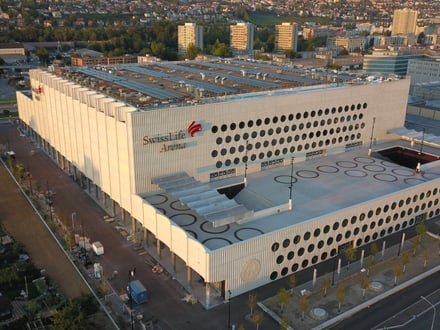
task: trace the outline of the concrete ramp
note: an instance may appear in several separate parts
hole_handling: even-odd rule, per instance
[[[233,199],[229,199],[223,194],[218,193],[216,189],[207,184],[202,183],[189,176],[187,173],[182,172],[166,176],[157,177],[152,179],[152,183],[157,185],[168,193],[179,199],[181,203],[185,205],[207,219],[215,227],[230,224],[253,216],[254,212],[252,210],[248,210],[245,206],[238,203]]]

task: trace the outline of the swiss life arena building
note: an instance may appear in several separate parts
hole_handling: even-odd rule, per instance
[[[246,292],[337,256],[348,244],[358,247],[409,227],[439,214],[439,162],[431,161],[416,169],[399,165],[382,157],[377,151],[398,146],[418,147],[425,142],[424,151],[435,160],[438,143],[423,141],[421,136],[413,136],[410,141],[398,130],[403,130],[409,85],[409,79],[380,82],[352,82],[345,76],[233,60],[225,62],[168,62],[145,65],[121,65],[117,67],[73,68],[62,70],[30,70],[31,91],[17,93],[19,115],[22,126],[60,166],[70,172],[89,193],[106,205],[124,222],[135,237],[191,284],[198,275],[204,284],[200,301],[208,309],[215,299],[220,300]]]

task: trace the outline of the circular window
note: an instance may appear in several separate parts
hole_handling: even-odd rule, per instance
[[[287,255],[287,259],[289,260],[293,259],[294,255],[294,252],[293,251],[289,251],[289,253]]]
[[[275,280],[278,276],[278,273],[275,271],[271,273],[270,278],[271,280]]]
[[[322,240],[320,240],[317,245],[317,246],[320,250],[324,245],[324,241]]]
[[[249,128],[253,127],[253,123],[254,124],[252,120],[249,120],[247,124],[247,125]]]
[[[279,249],[279,243],[275,242],[275,244],[274,242],[271,249],[274,253],[275,252]]]
[[[224,123],[221,127],[221,131],[224,132],[227,130],[227,125],[225,124]]]
[[[324,230],[323,228],[323,232],[327,234],[330,230],[330,226],[329,225],[325,225]]]
[[[276,260],[277,265],[278,264],[281,264],[284,260],[284,256],[283,255],[279,255]]]
[[[296,235],[293,240],[294,245],[295,244],[298,244],[300,242],[301,238],[301,236],[300,235]]]
[[[298,254],[297,252],[298,256],[302,256],[303,255],[305,251],[303,247],[302,247],[298,250]]]
[[[339,223],[337,222],[336,221],[333,225],[333,230],[336,231],[339,227]]]
[[[289,268],[285,267],[281,270],[281,275],[284,276],[288,273],[288,269]]]
[[[308,247],[308,251],[309,253],[313,251],[315,247],[314,244],[310,244]]]
[[[314,230],[314,237],[318,237],[320,234],[320,229],[318,228]]]
[[[310,232],[306,232],[304,235],[304,239],[306,242],[309,238],[310,240],[311,235]]]
[[[217,133],[218,131],[218,127],[214,125],[211,129],[212,134],[213,133]]]
[[[344,219],[342,222],[342,227],[346,227],[348,224],[348,219]]]
[[[309,261],[306,259],[302,261],[302,268],[306,268],[308,265]]]
[[[291,270],[293,272],[297,271],[299,267],[298,264],[299,263],[296,263],[292,265]]]
[[[283,247],[286,248],[290,245],[290,240],[289,239],[285,239],[283,242]]]

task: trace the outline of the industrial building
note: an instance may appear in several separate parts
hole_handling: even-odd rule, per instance
[[[404,127],[409,81],[405,79],[384,82],[355,80],[352,76],[306,70],[257,62],[229,60],[170,62],[90,68],[80,67],[51,72],[39,69],[30,71],[31,92],[18,92],[17,101],[22,128],[63,168],[70,172],[83,188],[107,205],[120,217],[142,244],[156,247],[155,255],[170,264],[176,274],[183,274],[189,284],[201,278],[204,287],[203,296],[198,299],[208,309],[217,301],[246,292],[337,256],[349,245],[358,247],[409,227],[439,214],[439,141],[437,137],[407,131]],[[410,163],[398,164],[392,156],[400,154],[416,154]]]

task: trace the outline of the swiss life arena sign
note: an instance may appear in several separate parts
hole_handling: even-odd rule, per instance
[[[189,137],[194,137],[194,135],[202,130],[202,125],[194,121],[188,126],[186,131],[180,130],[175,132],[171,132],[164,134],[157,135],[151,136],[144,136],[142,140],[144,145],[148,145],[160,143],[161,145],[160,152],[165,152],[177,150],[184,149],[188,146],[184,140]]]

